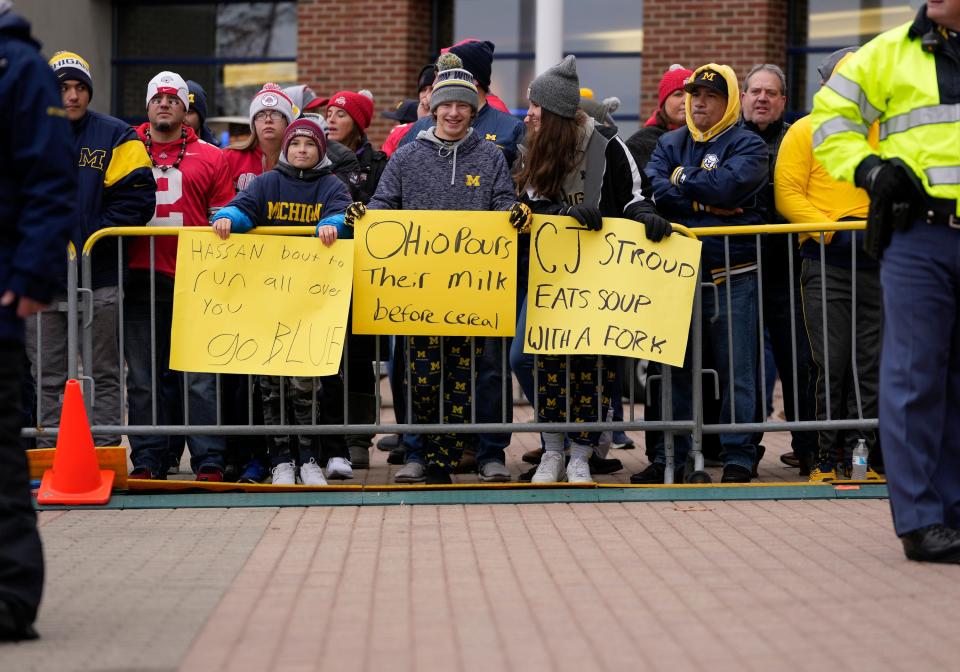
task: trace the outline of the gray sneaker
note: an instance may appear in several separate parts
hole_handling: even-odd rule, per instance
[[[479,480],[482,482],[508,482],[512,481],[510,472],[502,462],[491,461],[484,464],[479,471]]]
[[[357,445],[357,446],[352,445],[348,447],[350,457],[350,461],[354,469],[368,469],[370,464],[369,448]]]
[[[423,464],[415,461],[410,461],[401,468],[395,475],[394,479],[396,483],[416,483],[425,481],[425,468]]]

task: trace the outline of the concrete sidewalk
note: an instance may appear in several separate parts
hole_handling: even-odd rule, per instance
[[[41,641],[0,646],[1,670],[577,670],[946,670],[958,668],[957,605],[960,600],[960,568],[907,563],[892,531],[887,501],[881,500],[729,502],[210,509],[43,512],[41,517],[48,567],[47,590],[38,625]]]

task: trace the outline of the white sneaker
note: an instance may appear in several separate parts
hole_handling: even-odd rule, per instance
[[[593,482],[592,476],[590,470],[588,460],[584,458],[572,456],[570,459],[566,469],[566,476],[569,483],[589,483]]]
[[[295,462],[284,462],[279,464],[271,470],[272,476],[272,484],[277,485],[295,485],[296,481]]]
[[[353,475],[352,465],[348,460],[342,457],[333,457],[328,460],[326,470],[328,478],[337,480],[352,479]]]
[[[532,483],[550,483],[561,482],[563,479],[564,455],[562,451],[558,451],[546,450],[543,455],[536,471],[531,480]]]
[[[325,486],[327,483],[322,470],[312,457],[308,462],[304,463],[300,468],[300,480],[303,485],[314,486]]]

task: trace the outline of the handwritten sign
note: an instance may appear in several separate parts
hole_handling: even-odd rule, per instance
[[[642,224],[630,220],[606,218],[600,232],[589,232],[571,218],[536,216],[532,227],[529,284],[524,352],[544,354],[606,354],[648,359],[676,366],[683,365],[699,265],[701,242],[675,234],[654,245],[646,239]]]
[[[223,241],[210,231],[185,230],[179,234],[172,328],[170,364],[171,369],[200,372],[311,376],[331,375],[339,371],[350,301],[353,264],[353,241],[341,239],[328,248],[316,238],[235,234]]]
[[[370,211],[357,224],[355,238],[353,330],[362,334],[494,336],[514,335],[516,318],[515,299],[516,291],[517,233],[509,223],[507,213],[432,211]]]

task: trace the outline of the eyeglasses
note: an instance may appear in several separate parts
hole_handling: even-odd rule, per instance
[[[266,119],[273,121],[277,121],[283,118],[283,114],[279,111],[275,110],[261,110],[254,115],[254,121],[258,121]]]

